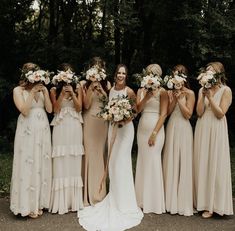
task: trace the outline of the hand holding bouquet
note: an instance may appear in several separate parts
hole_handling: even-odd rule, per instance
[[[74,75],[76,74],[69,69],[66,71],[58,71],[58,74],[53,77],[52,82],[54,85],[63,84],[69,84],[73,83],[77,84],[79,80],[80,79],[76,76]]]
[[[209,70],[207,71],[201,72],[197,78],[198,81],[199,79],[199,84],[205,89],[209,89],[213,86],[217,84],[218,84],[218,76],[213,72]]]
[[[141,87],[145,88],[148,91],[153,91],[160,87],[161,85],[162,79],[158,76],[152,74],[148,74],[150,75],[145,76],[141,82]]]
[[[91,81],[93,82],[98,81],[105,80],[107,75],[106,74],[106,73],[104,69],[99,67],[100,66],[94,65],[96,66],[92,66],[89,70],[86,71],[86,79]]]
[[[35,71],[29,71],[23,75],[27,80],[28,81],[31,83],[42,83],[46,84],[46,85],[50,83],[50,73],[47,71],[41,70],[37,70]]]
[[[163,80],[164,82],[165,87],[169,90],[179,90],[184,86],[184,82],[186,82],[187,76],[182,73],[177,73],[173,75],[166,75]]]
[[[98,117],[111,122],[112,123],[116,123],[124,121],[126,121],[134,116],[133,103],[129,98],[123,95],[124,96],[118,96],[117,98],[113,98],[104,104],[100,111],[97,115]]]

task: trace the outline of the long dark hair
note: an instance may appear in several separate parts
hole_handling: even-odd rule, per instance
[[[74,68],[71,64],[67,63],[63,63],[59,65],[58,68],[59,71],[65,71],[72,70],[70,71],[74,72]],[[59,82],[61,83],[57,83],[59,84],[55,86],[56,90],[56,98],[58,98],[62,90],[63,86],[67,85],[67,84],[63,82]],[[75,90],[76,90],[77,86],[77,84],[73,82],[72,83],[68,84],[72,86],[73,90],[75,93],[76,94],[77,94]]]

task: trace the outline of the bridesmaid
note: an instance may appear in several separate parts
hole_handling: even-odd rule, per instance
[[[84,152],[82,141],[83,136],[82,133],[82,123],[83,123],[81,114],[82,104],[82,91],[81,86],[77,84],[76,77],[73,72],[73,67],[69,64],[65,63],[61,65],[60,71],[64,71],[57,74],[57,76],[61,75],[65,78],[68,76],[72,76],[73,80],[71,83],[61,82],[51,89],[51,99],[53,104],[54,114],[54,118],[51,124],[53,127],[52,141],[53,147],[52,153],[53,163],[53,178],[50,207],[50,212],[55,213],[64,214],[70,211],[76,211],[83,208],[83,203],[82,190],[83,184],[81,174],[81,168],[82,156]]]
[[[197,106],[196,110],[199,118],[198,118],[195,130],[194,148],[195,190],[195,205],[198,211],[204,211],[201,216],[204,218],[211,218],[214,212],[220,215],[233,215],[233,206],[231,180],[230,154],[227,125],[226,114],[232,101],[232,93],[230,88],[225,83],[224,67],[222,63],[218,62],[213,62],[208,64],[207,65],[206,70],[211,72],[217,75],[219,80],[217,84],[208,89],[202,88],[199,91]]]
[[[137,97],[137,106],[138,112],[142,112],[138,127],[137,134],[138,154],[136,170],[135,186],[138,206],[142,208],[144,213],[152,213],[161,214],[165,212],[164,191],[161,158],[161,154],[164,143],[164,127],[163,125],[167,115],[168,97],[167,92],[163,88],[159,88],[153,91],[147,91],[143,88],[138,90]],[[151,64],[146,69],[147,73],[159,76],[159,78],[162,74],[161,67],[157,64]]]
[[[34,75],[35,71],[39,70],[39,66],[33,63],[27,63],[23,65],[22,72],[22,80],[18,86],[13,91],[13,96],[14,102],[17,108],[21,113],[18,118],[14,144],[14,154],[12,178],[11,182],[10,209],[15,215],[28,216],[32,218],[36,218],[43,213],[44,208],[49,208],[51,185],[51,136],[49,124],[46,112],[51,113],[52,111],[52,106],[47,89],[42,83],[38,82],[33,78],[36,76],[38,79],[38,75]]]
[[[166,137],[163,155],[163,166],[165,193],[166,211],[175,214],[177,213],[181,215],[188,216],[193,215],[193,194],[192,171],[193,141],[193,132],[189,120],[193,112],[195,101],[195,96],[193,91],[189,89],[186,81],[182,81],[182,87],[177,90],[169,91],[170,101],[168,108],[168,113],[170,116],[166,129]],[[183,75],[187,76],[188,72],[185,66],[181,65],[176,65],[173,69],[173,75]]]
[[[106,189],[105,185],[99,193],[100,182],[101,182],[104,170],[104,156],[106,148],[107,137],[108,131],[108,123],[102,119],[96,116],[99,111],[102,105],[101,98],[103,97],[107,98],[110,87],[110,83],[106,80],[96,81],[87,80],[83,86],[84,92],[84,107],[85,109],[83,114],[84,124],[84,137],[85,159],[85,168],[84,191],[84,205],[93,205],[100,201],[105,197],[106,193]],[[105,69],[105,62],[99,57],[95,57],[91,60],[90,67],[97,66],[101,68]]]

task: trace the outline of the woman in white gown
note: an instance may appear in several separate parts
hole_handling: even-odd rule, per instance
[[[134,129],[132,121],[122,122],[124,126],[118,128],[115,140],[110,154],[109,169],[110,187],[109,192],[105,198],[94,206],[87,207],[79,213],[79,222],[87,231],[122,231],[137,225],[141,222],[143,215],[140,209],[137,205],[134,187],[132,168],[131,153],[132,146],[134,135]],[[115,75],[115,86],[110,90],[109,99],[111,99],[122,95],[127,96],[135,100],[135,94],[126,84],[127,69],[125,65],[118,65]],[[109,126],[108,138],[109,144],[112,136],[113,125]]]
[[[77,82],[70,64],[63,63],[61,66],[60,70],[63,70],[55,78],[62,75],[65,80],[65,76],[72,76],[73,81],[71,83],[61,82],[51,89],[51,97],[55,114],[51,124],[53,127],[52,142],[53,175],[50,208],[50,212],[55,213],[63,214],[71,211],[77,211],[83,207],[82,189],[83,185],[81,174],[81,169],[82,155],[84,154],[84,150],[82,142],[83,135],[82,130],[82,122],[83,122],[81,113],[82,105],[82,91],[81,87]]]
[[[168,97],[167,93],[162,87],[152,91],[148,91],[143,88],[138,90],[137,99],[137,104],[138,112],[142,112],[138,127],[137,135],[138,151],[138,155],[136,169],[135,187],[138,205],[142,208],[144,213],[152,213],[161,214],[165,212],[164,190],[162,168],[162,150],[164,143],[165,136],[163,124],[167,115]],[[146,69],[147,73],[155,75],[160,77],[162,73],[161,67],[157,64],[151,64]]]
[[[49,124],[46,112],[52,113],[52,106],[47,89],[43,84],[34,82],[32,79],[28,80],[26,76],[37,76],[35,75],[25,75],[29,73],[35,73],[39,68],[36,64],[30,63],[25,63],[22,69],[24,78],[16,88],[14,88],[13,95],[14,101],[17,108],[21,113],[18,118],[14,146],[14,155],[12,177],[11,183],[10,208],[15,215],[20,214],[23,216],[29,216],[32,218],[36,218],[43,213],[44,208],[48,209],[49,207],[52,174],[51,173],[51,136]]]

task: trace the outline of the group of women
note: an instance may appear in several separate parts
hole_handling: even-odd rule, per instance
[[[189,87],[186,80],[181,89],[168,91],[160,87],[152,91],[140,88],[136,96],[133,90],[126,85],[127,69],[125,65],[121,64],[117,66],[114,76],[115,82],[113,86],[106,80],[96,81],[87,80],[75,85],[69,84],[59,87],[52,87],[49,94],[47,88],[41,83],[33,84],[25,79],[13,91],[14,102],[20,113],[17,124],[15,139],[10,208],[15,215],[28,216],[35,218],[43,214],[43,210],[48,208],[49,212],[62,214],[72,211],[77,211],[80,223],[86,230],[119,231],[133,227],[140,223],[144,213],[152,213],[161,214],[165,212],[189,216],[198,211],[203,211],[202,216],[207,219],[212,216],[214,212],[220,215],[232,215],[233,211],[229,146],[227,124],[225,115],[232,101],[231,89],[225,84],[224,66],[219,62],[212,62],[205,67],[215,74],[221,73],[218,83],[208,89],[200,88],[196,109],[198,117],[194,136],[189,120],[193,113],[195,101],[195,94]],[[137,131],[138,154],[136,167],[135,184],[133,178],[131,152],[134,136],[134,130],[132,119],[118,122],[118,127],[96,116],[102,104],[101,98],[111,99],[123,95],[131,99],[135,102],[133,106],[137,112],[141,114]],[[161,67],[157,64],[151,64],[146,68],[146,72],[160,77],[162,73]],[[90,66],[98,66],[105,69],[105,62],[98,57],[94,57],[91,62]],[[176,65],[173,69],[173,73],[188,74],[185,65]],[[27,63],[23,67],[23,72],[38,70],[38,65],[31,63]],[[51,133],[46,111],[50,113],[54,111],[54,117],[51,123],[53,127],[51,145]],[[109,177],[109,190],[106,189],[105,176],[108,170]],[[65,64],[59,69],[64,70],[72,69],[71,65]],[[165,132],[164,123],[168,115],[169,117]]]

